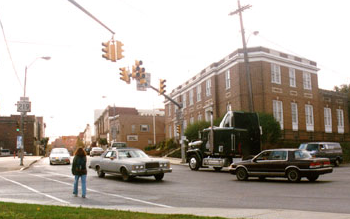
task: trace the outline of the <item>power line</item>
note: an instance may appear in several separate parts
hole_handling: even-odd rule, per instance
[[[14,62],[12,58],[12,57],[8,44],[5,34],[5,33],[1,19],[0,18],[0,23],[4,39],[6,45],[7,51],[9,55],[12,65],[14,71],[17,79],[21,87],[23,88],[23,86],[19,78],[17,71],[15,67]]]

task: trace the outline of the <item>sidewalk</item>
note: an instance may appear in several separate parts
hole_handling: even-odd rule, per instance
[[[27,168],[31,165],[36,162],[42,158],[41,156],[24,156],[23,159],[23,166],[20,166],[20,157],[19,159],[17,155],[15,158],[12,156],[9,156],[5,157],[0,157],[0,172],[13,171],[19,170],[23,170]]]
[[[98,208],[118,210],[124,210],[128,211],[161,214],[187,214],[201,216],[206,216],[230,218],[259,219],[327,219],[331,218],[344,219],[350,219],[350,214],[330,213],[306,211],[291,210],[279,209],[256,209],[214,208],[144,208],[120,208],[101,206],[95,206],[92,208]],[[11,156],[7,157],[0,157],[0,172],[13,171],[26,169],[43,157],[40,156],[25,156],[23,160],[24,166],[20,166],[20,158]],[[163,157],[164,159],[168,159],[172,165],[189,165],[181,162],[183,160],[177,158]],[[7,200],[13,202],[22,202],[18,200]],[[91,206],[76,206],[79,207],[93,207]],[[40,205],[44,203],[36,203]]]

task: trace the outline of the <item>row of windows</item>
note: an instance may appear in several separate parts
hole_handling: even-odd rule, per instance
[[[280,123],[281,129],[284,129],[283,114],[283,105],[282,101],[274,100],[273,101],[273,114],[275,119]],[[309,131],[314,131],[314,121],[313,106],[309,104],[305,104],[305,114],[306,130]],[[332,131],[332,120],[331,109],[327,107],[325,108],[324,109],[324,118],[325,132],[327,133],[331,133]],[[292,130],[297,131],[298,129],[298,108],[297,103],[291,103]],[[337,123],[338,133],[344,133],[344,114],[342,109],[336,109]]]
[[[272,63],[271,64],[271,83],[280,84],[281,84],[281,70],[280,65],[279,65]],[[308,72],[303,72],[303,88],[306,90],[312,90],[311,78],[311,74]],[[295,69],[291,68],[289,68],[289,86],[291,87],[295,87],[297,86],[296,79]]]

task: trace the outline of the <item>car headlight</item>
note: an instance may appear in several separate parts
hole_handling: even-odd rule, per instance
[[[162,168],[166,168],[170,167],[170,163],[160,163],[160,167]]]
[[[139,170],[144,169],[144,165],[133,165],[132,168],[134,170]]]

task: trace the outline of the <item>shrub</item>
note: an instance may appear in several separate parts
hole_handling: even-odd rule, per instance
[[[188,125],[184,133],[184,134],[188,140],[190,142],[194,140],[198,139],[198,132],[203,130],[204,128],[208,128],[210,125],[210,123],[205,121],[200,121],[192,124]]]
[[[273,116],[273,115],[265,113],[258,113],[261,127],[262,127],[262,131],[263,133],[261,137],[262,143],[267,143],[272,144],[276,143],[281,136],[281,130],[279,122],[277,122]]]

